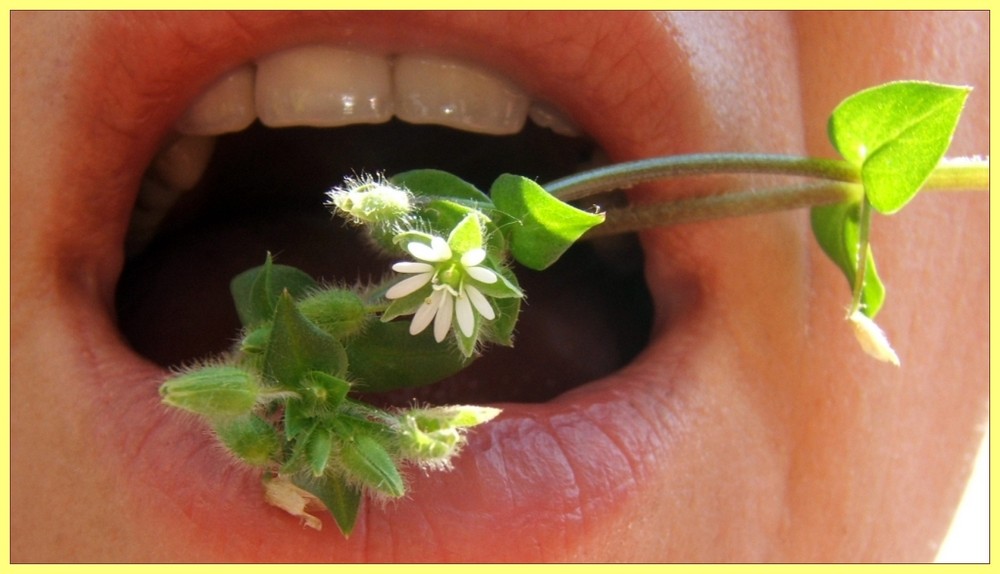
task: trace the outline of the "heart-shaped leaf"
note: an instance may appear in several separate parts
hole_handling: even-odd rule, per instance
[[[888,214],[898,211],[916,194],[940,161],[949,145],[970,88],[943,85],[924,82],[894,82],[859,92],[847,98],[833,112],[828,123],[828,134],[833,145],[847,161],[859,167],[866,196],[877,211]]]
[[[491,195],[500,215],[498,225],[508,239],[514,258],[529,268],[541,270],[551,266],[578,239],[588,230],[604,221],[604,215],[585,212],[557,199],[535,182],[525,177],[505,174],[497,179],[491,188]]]

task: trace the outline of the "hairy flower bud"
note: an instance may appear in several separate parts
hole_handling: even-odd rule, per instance
[[[391,184],[383,178],[377,176],[358,179],[349,177],[343,186],[335,188],[328,192],[330,203],[338,210],[346,214],[357,223],[378,226],[390,226],[408,216],[413,208],[410,193],[406,190]]]
[[[434,408],[412,409],[402,413],[399,418],[401,427],[399,445],[404,458],[427,467],[445,468],[449,467],[451,458],[457,454],[465,442],[464,429],[492,420],[502,411],[496,408],[472,406],[447,406]]]
[[[183,373],[166,381],[159,389],[163,402],[171,406],[209,417],[220,417],[247,415],[254,407],[259,396],[260,388],[256,379],[252,374],[237,367],[224,365],[210,365]]]
[[[267,466],[281,450],[281,440],[276,429],[269,423],[254,415],[248,415],[231,419],[226,419],[214,425],[214,429],[220,441],[234,457],[252,466]]]
[[[363,301],[355,292],[343,289],[328,289],[313,293],[300,300],[297,304],[299,311],[317,326],[337,339],[342,339],[360,332],[369,317]]]

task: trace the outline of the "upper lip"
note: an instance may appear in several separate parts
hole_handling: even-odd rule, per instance
[[[83,132],[99,142],[87,155],[85,183],[67,201],[94,235],[53,242],[73,255],[60,261],[93,270],[96,295],[107,307],[121,264],[120,244],[142,170],[175,120],[204,87],[225,70],[275,50],[304,43],[351,45],[393,53],[421,50],[467,58],[507,74],[533,94],[562,106],[615,160],[675,152],[694,145],[699,106],[688,83],[682,52],[648,14],[532,13],[390,13],[181,13],[116,15],[97,34],[98,41],[115,37],[111,54],[96,50],[76,65],[91,93],[75,115],[91,125]],[[176,488],[186,500],[172,500],[198,528],[267,529],[276,543],[266,549],[235,540],[232,548],[262,559],[473,560],[572,559],[597,523],[614,521],[617,504],[633,495],[668,457],[661,451],[654,464],[643,452],[660,450],[668,441],[672,386],[678,375],[661,372],[679,364],[674,352],[640,360],[620,374],[543,405],[505,405],[504,417],[476,431],[452,473],[414,477],[411,498],[384,510],[368,506],[351,541],[327,532],[317,536],[299,529],[293,520],[259,503],[255,481],[238,472],[225,481],[211,478],[220,456],[187,428],[162,415],[151,398],[162,373],[126,350],[112,335],[94,342],[96,355],[119,362],[101,385],[124,385],[123,379],[146,379],[151,384],[131,386],[139,397],[131,411],[101,423],[144,427],[142,441],[118,440],[113,449],[148,487],[167,492]],[[667,115],[650,116],[652,97],[669,100]],[[393,541],[411,536],[422,544],[393,546]],[[181,461],[163,461],[159,448]],[[481,542],[500,528],[505,536]],[[610,46],[605,37],[623,38]],[[656,88],[670,85],[671,94]]]

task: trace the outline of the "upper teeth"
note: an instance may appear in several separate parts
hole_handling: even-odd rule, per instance
[[[532,103],[528,96],[510,81],[491,72],[449,59],[416,55],[390,57],[326,46],[305,46],[270,55],[251,65],[241,67],[223,76],[198,99],[176,126],[178,131],[185,134],[214,135],[242,130],[256,119],[269,127],[303,126],[329,127],[361,123],[382,123],[394,116],[411,123],[432,123],[469,131],[499,135],[518,133],[529,114],[536,123],[575,135],[580,135],[568,120],[543,103]]]
[[[180,135],[157,155],[146,175],[134,212],[128,242],[128,251],[138,252],[153,235],[163,218],[183,191],[194,188],[203,175],[214,148],[215,136],[243,130],[258,119],[268,127],[309,126],[326,127],[387,122],[394,116],[409,123],[442,125],[466,131],[497,135],[515,134],[521,130],[527,118],[562,135],[581,135],[572,122],[550,104],[531,100],[525,92],[505,78],[486,70],[445,58],[408,54],[391,57],[328,46],[304,46],[276,53],[226,73],[207,89],[174,125]]]

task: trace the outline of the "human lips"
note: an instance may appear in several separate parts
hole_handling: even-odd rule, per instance
[[[385,510],[368,505],[351,540],[300,529],[292,519],[260,503],[256,478],[229,469],[216,483],[221,458],[202,438],[159,410],[153,390],[164,374],[123,347],[107,312],[122,263],[121,245],[139,177],[166,133],[201,89],[227,68],[300,43],[361,43],[366,49],[400,52],[415,48],[466,57],[514,78],[525,90],[558,104],[617,160],[682,151],[707,145],[701,123],[706,116],[684,54],[672,37],[646,15],[627,14],[612,22],[600,15],[460,15],[403,13],[388,23],[382,15],[350,14],[207,15],[119,16],[95,34],[113,51],[75,64],[91,76],[83,82],[88,97],[74,104],[68,131],[96,143],[66,142],[73,151],[75,185],[58,201],[69,218],[33,249],[58,263],[58,280],[70,286],[61,302],[74,302],[74,332],[89,324],[86,347],[93,360],[89,369],[104,407],[119,413],[95,423],[108,442],[109,458],[137,479],[125,489],[133,503],[143,500],[207,539],[224,530],[231,537],[205,554],[251,560],[572,560],[610,545],[615,530],[636,527],[635,515],[645,496],[672,482],[667,475],[685,470],[673,454],[687,424],[684,386],[692,384],[691,362],[702,353],[694,318],[701,304],[701,282],[694,270],[673,263],[656,237],[646,236],[654,252],[646,264],[658,310],[657,334],[646,353],[629,368],[540,405],[504,404],[504,417],[477,431],[452,473],[413,477],[412,497]],[[649,122],[649,108],[666,99],[669,112]],[[612,46],[600,40],[627,32],[631,41]],[[123,41],[122,34],[136,36],[136,42]]]

